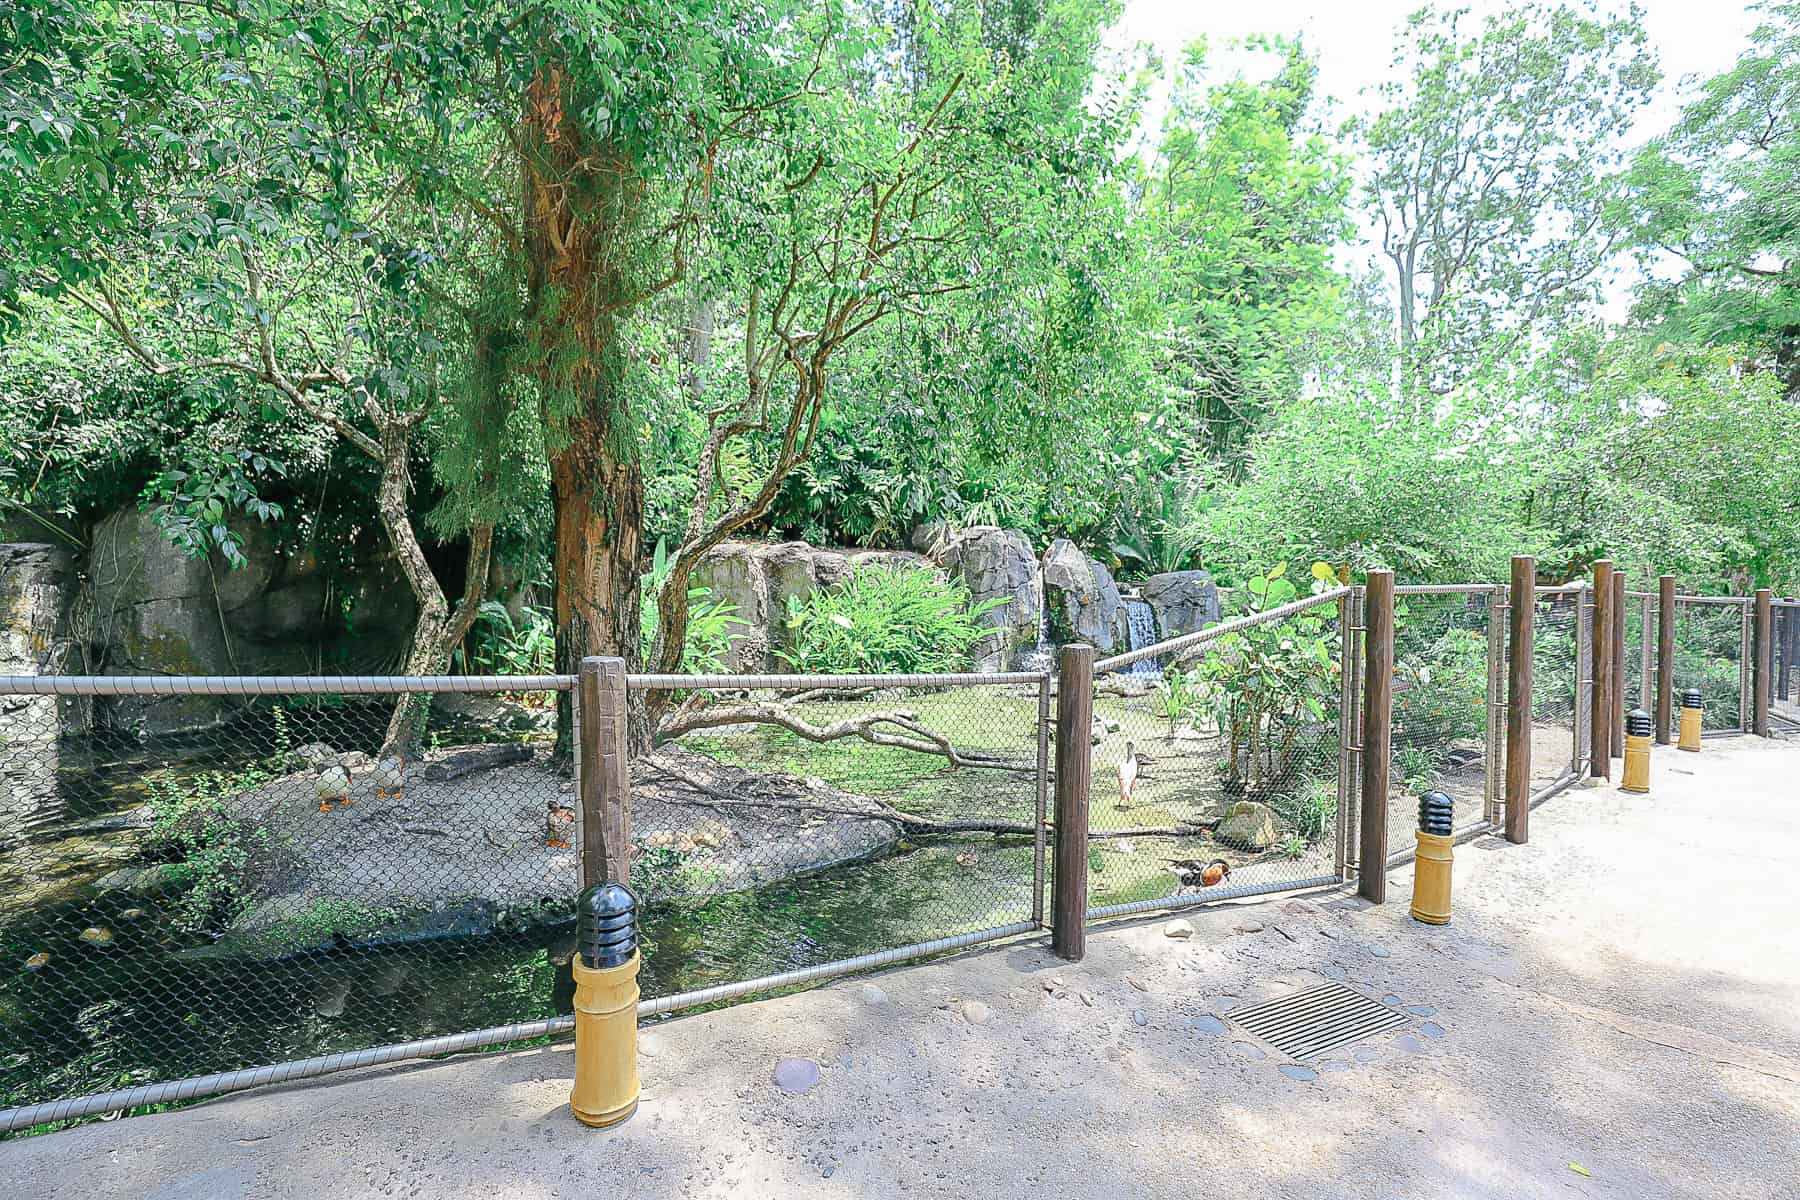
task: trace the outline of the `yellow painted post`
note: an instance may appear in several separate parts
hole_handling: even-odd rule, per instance
[[[1697,752],[1701,749],[1702,731],[1702,695],[1698,688],[1688,688],[1681,693],[1678,748],[1685,751]]]
[[[1451,918],[1451,899],[1454,807],[1451,798],[1441,791],[1426,792],[1420,799],[1414,886],[1411,913],[1414,920],[1433,925],[1447,925]]]
[[[1636,708],[1626,715],[1624,724],[1625,736],[1621,790],[1636,793],[1648,793],[1650,789],[1651,742],[1653,731],[1653,718],[1644,708]]]
[[[577,900],[577,954],[572,965],[575,987],[575,1078],[569,1103],[576,1118],[590,1127],[609,1127],[627,1120],[637,1109],[640,1087],[637,1069],[637,1019],[639,958],[636,935],[636,896],[621,884],[598,884],[585,889]]]

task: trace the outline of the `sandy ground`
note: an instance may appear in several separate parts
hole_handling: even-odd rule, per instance
[[[1800,887],[1800,742],[1711,741],[1701,757],[1658,751],[1654,795],[1580,789],[1539,808],[1525,848],[1483,838],[1458,850],[1455,924],[1431,929],[1407,918],[1410,869],[1394,872],[1388,905],[1370,910],[1342,892],[1192,912],[1192,938],[1166,937],[1163,918],[1093,932],[1083,964],[1058,963],[1035,939],[645,1028],[642,1109],[616,1132],[586,1131],[568,1116],[569,1046],[382,1069],[227,1099],[176,1112],[0,1144],[5,1195],[44,1197],[892,1197],[1577,1197],[1800,1197]],[[1274,993],[1329,977],[1415,1010],[1408,1028],[1329,1055],[1313,1079],[1297,1079],[1218,1017]],[[820,1064],[818,1082],[796,1094],[775,1085],[776,1063],[797,1057]]]

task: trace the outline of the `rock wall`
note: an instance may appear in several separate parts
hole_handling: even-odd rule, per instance
[[[81,668],[70,633],[70,614],[78,579],[73,556],[61,547],[40,543],[0,544],[0,675],[41,675],[77,671]],[[62,803],[56,783],[61,735],[87,728],[93,707],[86,701],[34,695],[0,694],[0,846],[4,846],[21,829],[60,816]]]
[[[1056,539],[1046,551],[1043,561],[1042,585],[1049,616],[1049,633],[1055,643],[1086,642],[1103,656],[1129,647],[1127,619],[1117,586],[1106,566],[1086,556],[1067,539]]]
[[[939,561],[950,577],[963,583],[977,604],[993,600],[1003,601],[979,619],[995,631],[978,641],[975,647],[975,670],[1000,671],[1021,667],[1023,659],[1037,652],[1044,595],[1036,557],[1024,533],[979,525],[933,541]]]
[[[1139,586],[1139,594],[1155,613],[1160,639],[1168,639],[1196,632],[1221,620],[1219,589],[1205,570],[1192,570],[1153,575]]]
[[[709,590],[711,600],[732,602],[742,623],[734,628],[726,650],[725,671],[743,673],[784,673],[792,669],[777,654],[793,647],[785,622],[789,599],[800,603],[814,590],[843,583],[858,566],[919,567],[931,565],[923,556],[903,551],[835,550],[816,547],[804,542],[769,543],[727,542],[715,548],[696,568],[693,581]]]

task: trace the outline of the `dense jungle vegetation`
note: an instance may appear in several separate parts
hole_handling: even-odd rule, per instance
[[[273,523],[282,546],[346,565],[359,542],[390,548],[421,612],[406,670],[440,671],[471,630],[493,577],[540,589],[556,661],[615,651],[676,671],[689,645],[691,570],[711,546],[740,535],[897,547],[922,525],[998,524],[1075,542],[1128,577],[1195,565],[1240,582],[1280,562],[1394,567],[1407,582],[1499,580],[1518,551],[1564,578],[1602,556],[1712,592],[1800,585],[1800,4],[1769,5],[1735,66],[1690,88],[1676,124],[1646,140],[1633,122],[1661,80],[1655,52],[1634,9],[1526,3],[1489,18],[1425,9],[1394,33],[1394,70],[1359,117],[1339,119],[1305,43],[1193,44],[1176,62],[1108,48],[1114,0],[498,0],[491,4],[301,0],[21,0],[0,10],[0,501],[12,537],[79,539],[93,516],[135,503],[191,553],[241,554],[233,518]],[[1607,287],[1633,288],[1629,320],[1600,319]]]

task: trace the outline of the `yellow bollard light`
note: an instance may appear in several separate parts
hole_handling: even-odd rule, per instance
[[[592,1127],[609,1127],[627,1120],[637,1109],[640,1087],[637,1069],[637,1020],[639,956],[636,939],[636,897],[626,886],[603,883],[584,890],[577,901],[577,953],[571,965],[575,984],[575,1078],[570,1101],[575,1118]]]
[[[1411,913],[1414,920],[1433,925],[1445,925],[1451,921],[1451,891],[1454,840],[1453,835],[1454,810],[1452,798],[1440,791],[1426,792],[1420,799],[1414,886]]]
[[[1638,707],[1627,714],[1625,720],[1625,749],[1621,790],[1636,793],[1648,793],[1650,789],[1650,763],[1653,722],[1648,712]]]
[[[1697,752],[1701,749],[1702,721],[1702,696],[1698,688],[1690,688],[1682,691],[1679,726],[1678,749]]]

